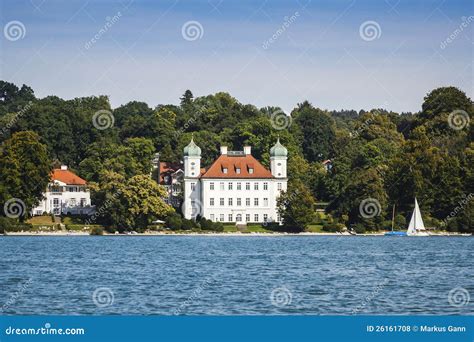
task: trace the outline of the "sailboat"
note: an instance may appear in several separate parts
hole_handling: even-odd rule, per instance
[[[394,226],[395,208],[395,204],[393,207],[392,216],[392,220],[391,231],[384,234],[386,236],[407,236],[407,233],[403,231],[394,231]]]
[[[408,228],[407,233],[408,236],[429,236],[429,235],[426,231],[422,218],[420,209],[416,197],[415,200],[415,207],[413,212],[411,218]]]

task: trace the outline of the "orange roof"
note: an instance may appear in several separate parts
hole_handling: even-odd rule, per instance
[[[52,181],[56,180],[64,183],[70,185],[86,185],[86,181],[78,176],[72,172],[68,170],[54,169],[52,173]]]
[[[160,184],[164,184],[164,176],[171,174],[181,169],[182,169],[182,165],[180,163],[164,162],[160,162],[160,175],[159,182]]]
[[[221,155],[200,178],[273,178],[271,172],[267,169],[251,155],[239,155],[237,156]],[[253,168],[253,173],[249,173],[249,168]],[[227,168],[227,173],[222,172],[224,168]],[[240,173],[236,172],[237,168],[240,168]]]

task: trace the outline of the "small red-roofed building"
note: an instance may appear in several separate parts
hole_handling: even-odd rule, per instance
[[[34,215],[50,214],[59,215],[63,214],[80,215],[92,215],[95,211],[95,206],[91,205],[90,193],[86,181],[69,170],[67,166],[62,165],[60,169],[53,169],[51,176],[51,180],[43,196],[43,199],[37,207],[33,208],[32,213]]]
[[[250,146],[245,146],[243,151],[228,151],[226,146],[221,146],[221,155],[214,161],[210,167],[203,171],[200,164],[201,158],[201,150],[192,140],[184,149],[184,179],[183,186],[184,192],[182,209],[185,218],[194,219],[199,215],[213,221],[228,222],[239,224],[273,222],[282,222],[277,210],[277,200],[281,192],[287,190],[287,149],[278,141],[270,150],[270,169],[268,169],[252,156]]]

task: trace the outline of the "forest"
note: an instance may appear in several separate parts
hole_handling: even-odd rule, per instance
[[[183,147],[189,143],[192,134],[203,152],[202,166],[208,166],[219,155],[219,145],[228,145],[229,149],[240,150],[245,145],[251,145],[253,155],[268,167],[270,148],[278,138],[288,149],[288,192],[282,196],[281,203],[285,205],[284,220],[289,230],[303,231],[306,225],[318,219],[315,206],[324,206],[326,225],[352,227],[359,231],[389,229],[395,207],[395,226],[404,230],[416,197],[423,213],[426,226],[461,232],[474,232],[474,204],[471,200],[474,189],[474,131],[470,121],[474,112],[473,102],[463,91],[455,87],[441,87],[427,92],[418,113],[396,113],[387,108],[377,108],[362,110],[329,110],[318,108],[318,104],[306,101],[296,104],[291,113],[284,113],[280,108],[269,106],[263,108],[241,103],[227,92],[195,97],[189,89],[183,93],[179,105],[163,104],[153,108],[144,102],[134,101],[112,109],[107,96],[92,96],[65,100],[53,95],[38,99],[31,87],[0,81],[0,202],[5,203],[11,198],[21,198],[26,206],[25,215],[38,202],[48,182],[51,168],[64,164],[90,183],[93,203],[98,207],[108,206],[97,220],[104,224],[120,228],[145,227],[154,219],[177,215],[161,199],[165,190],[150,178],[150,163],[155,152],[159,152],[161,161],[179,162],[182,158]],[[330,169],[322,165],[325,160],[331,160]],[[372,203],[367,209],[360,206],[368,200]]]

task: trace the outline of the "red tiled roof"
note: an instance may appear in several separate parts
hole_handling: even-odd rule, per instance
[[[54,169],[52,173],[52,177],[51,178],[53,181],[56,180],[64,183],[70,185],[86,185],[86,181],[78,176],[72,172],[68,170]]]
[[[159,183],[162,184],[164,183],[164,176],[167,175],[171,174],[183,168],[181,164],[179,163],[164,162],[160,162],[160,172]]]
[[[200,178],[273,178],[271,172],[267,169],[251,155],[243,155],[235,156],[221,155]],[[249,172],[249,167],[255,169],[251,175]],[[236,173],[236,168],[240,168],[240,174]],[[227,169],[227,173],[222,172],[225,166]]]

